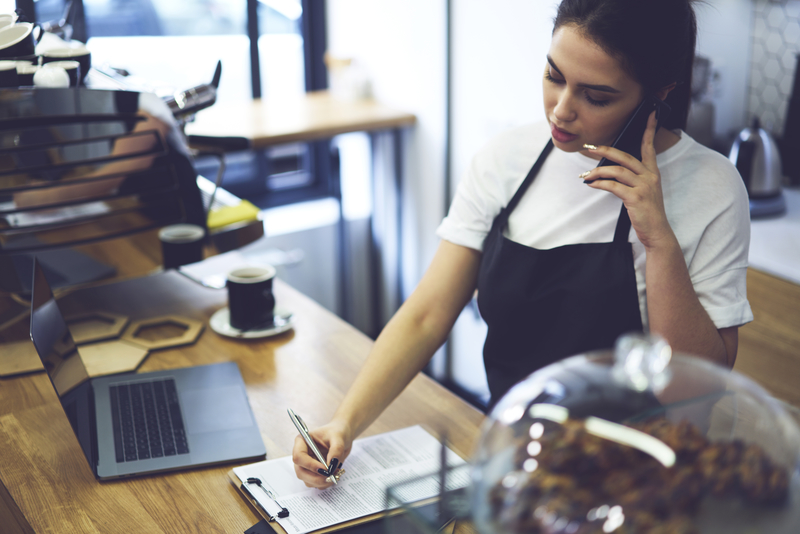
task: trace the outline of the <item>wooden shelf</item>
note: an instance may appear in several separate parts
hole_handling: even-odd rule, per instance
[[[372,100],[344,100],[335,98],[326,91],[318,91],[292,97],[268,100],[260,99],[238,102],[220,102],[198,113],[194,121],[186,125],[185,131],[193,144],[202,142],[202,138],[245,138],[252,148],[261,148],[272,145],[329,138],[339,134],[361,131],[374,131],[411,126],[417,121],[413,114],[394,109]]]

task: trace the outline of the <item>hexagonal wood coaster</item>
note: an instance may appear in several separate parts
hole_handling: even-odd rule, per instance
[[[118,339],[109,341],[80,346],[78,350],[90,377],[95,377],[118,373],[134,371],[142,363],[149,353],[147,348]]]
[[[104,311],[96,311],[79,315],[71,316],[65,319],[70,330],[75,343],[79,345],[91,342],[118,338],[128,324],[129,318],[126,316]]]
[[[135,321],[130,324],[122,336],[124,340],[151,350],[162,349],[195,343],[204,328],[204,322],[175,315],[169,315]]]
[[[32,341],[28,340],[15,342],[5,343],[1,347],[2,353],[0,356],[0,377],[6,377],[33,372],[38,372],[44,369]]]
[[[120,340],[114,340],[87,345],[79,346],[78,351],[89,375],[93,377],[136,370],[150,352],[146,348]],[[3,344],[0,359],[0,377],[7,377],[34,372],[39,372],[43,370],[41,361],[31,341],[22,341]]]

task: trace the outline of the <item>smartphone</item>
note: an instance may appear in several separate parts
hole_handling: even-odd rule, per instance
[[[641,161],[641,148],[642,140],[650,114],[655,110],[657,121],[657,130],[671,111],[669,106],[661,100],[656,97],[651,95],[643,100],[634,112],[629,120],[611,146],[627,153]],[[597,167],[619,165],[616,162],[603,158]]]

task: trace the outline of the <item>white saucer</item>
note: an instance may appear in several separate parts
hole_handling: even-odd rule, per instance
[[[269,337],[283,333],[293,328],[292,313],[276,308],[274,324],[267,328],[242,331],[230,325],[228,307],[224,307],[214,313],[210,319],[210,326],[212,330],[221,335],[229,337],[249,339]]]

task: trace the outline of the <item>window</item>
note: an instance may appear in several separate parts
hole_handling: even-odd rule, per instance
[[[119,67],[131,73],[131,83],[148,87],[158,93],[169,93],[209,81],[218,60],[223,62],[223,73],[218,96],[220,100],[251,97],[250,38],[248,34],[248,1],[241,0],[83,0],[86,36],[93,53],[93,63],[99,67]],[[257,2],[259,67],[262,96],[277,96],[305,91],[303,36],[301,23],[302,6],[299,0],[264,0]],[[63,15],[64,0],[40,0],[35,4],[38,21],[56,20]]]
[[[122,79],[133,88],[150,91],[162,96],[210,81],[218,61],[222,61],[222,73],[217,98],[218,102],[249,99],[253,97],[280,98],[326,87],[322,54],[324,50],[324,0],[81,0],[74,0],[67,20],[73,25],[75,38],[80,40],[83,33],[92,52],[92,65],[110,74],[127,73]],[[228,155],[224,187],[239,197],[246,198],[263,208],[334,194],[329,170],[330,145],[327,141],[276,147],[261,151],[247,151]],[[35,2],[36,19],[41,22],[57,20],[64,16],[65,0],[39,0]],[[199,158],[196,163],[200,174],[216,176],[216,160]],[[257,62],[252,62],[251,37],[257,39]],[[257,24],[252,23],[248,13],[256,13]],[[16,0],[18,5],[32,0]]]

